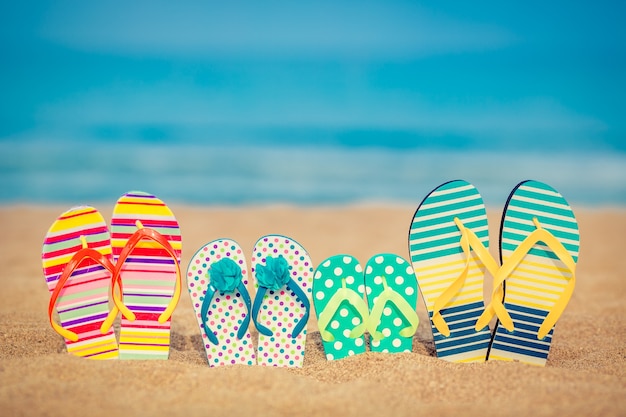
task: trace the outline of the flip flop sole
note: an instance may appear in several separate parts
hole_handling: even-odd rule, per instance
[[[489,355],[489,360],[514,360],[541,366],[545,365],[551,345],[554,326],[542,341],[537,338],[538,331],[544,319],[555,304],[572,275],[563,262],[559,260],[551,250],[540,242],[534,245],[508,277],[505,282],[504,306],[512,318],[515,330],[509,333],[498,321]],[[560,241],[576,262],[578,258],[580,239],[578,225],[573,211],[562,195],[548,185],[535,181],[526,181],[517,185],[509,196],[504,212],[501,226],[500,247],[503,265],[519,245],[536,227],[533,222],[533,218],[537,218],[542,228],[546,229]]]
[[[212,264],[226,258],[233,260],[241,269],[243,285],[248,286],[249,274],[243,251],[237,243],[228,239],[220,239],[211,242],[200,248],[192,258],[187,271],[187,284],[192,303],[200,330],[209,366],[219,366],[235,364],[256,365],[256,356],[249,329],[242,339],[237,338],[237,333],[244,319],[249,313],[246,308],[244,300],[240,292],[226,293],[216,292],[209,307],[207,323],[214,332],[219,342],[217,345],[212,344],[205,332],[201,311],[203,300],[210,282],[210,269]]]
[[[284,286],[277,291],[267,290],[262,301],[262,306],[259,312],[258,321],[272,332],[273,336],[266,336],[259,332],[257,361],[259,365],[286,367],[302,367],[304,358],[306,337],[306,327],[294,338],[292,332],[298,322],[304,318],[306,313],[306,307],[298,297],[288,287]],[[281,255],[287,260],[291,278],[310,299],[313,277],[313,266],[309,255],[303,247],[291,238],[279,235],[268,235],[259,239],[254,246],[251,262],[251,270],[254,275],[257,264],[265,265],[267,257]],[[258,290],[258,281],[256,285]]]
[[[68,352],[74,355],[94,359],[118,359],[118,345],[112,328],[103,335],[99,329],[109,313],[108,301],[111,275],[104,267],[91,260],[84,260],[72,274],[59,295],[56,307],[61,326],[77,334],[79,339],[75,342],[65,339]],[[94,207],[82,206],[73,208],[65,212],[52,224],[45,237],[42,252],[43,271],[49,291],[53,292],[60,276],[73,255],[82,248],[81,236],[85,239],[88,247],[96,250],[109,259],[111,255],[110,233],[102,216]]]
[[[314,275],[313,288],[315,312],[319,316],[331,299],[342,287],[342,280],[345,280],[345,287],[357,293],[363,300],[365,291],[365,285],[363,269],[356,258],[348,255],[336,255],[327,259],[319,265]],[[355,338],[350,337],[351,330],[363,323],[364,318],[360,316],[356,308],[345,299],[339,306],[330,320],[327,330],[332,334],[334,340],[328,342],[322,338],[323,346],[328,360],[336,360],[366,352],[365,339],[363,335]]]
[[[180,263],[180,254],[182,249],[180,228],[171,210],[158,198],[150,194],[142,192],[131,192],[122,196],[116,204],[113,213],[111,227],[112,244],[114,261],[117,262],[121,252],[128,240],[137,230],[137,221],[141,221],[142,227],[154,229],[166,238],[177,254],[176,261],[157,243],[143,240],[131,253],[121,268],[124,304],[137,316],[134,322],[122,316],[120,334],[120,359],[165,359],[169,358],[171,317],[164,323],[159,323],[158,318],[172,300],[177,278],[175,261]]]
[[[371,313],[386,285],[398,294],[407,302],[415,316],[418,296],[418,287],[414,272],[409,262],[396,254],[380,254],[371,258],[365,266],[365,281],[368,304]],[[400,335],[400,331],[410,325],[406,317],[392,302],[386,302],[380,319],[380,323],[376,326],[376,330],[381,332],[384,337],[378,341],[371,335],[372,329],[370,329],[370,351],[375,352],[393,353],[412,352],[413,335],[407,336]]]
[[[483,288],[485,268],[482,262],[473,251],[464,285],[440,312],[450,330],[450,336],[443,336],[432,321],[435,302],[460,275],[466,263],[466,256],[463,252],[460,241],[461,233],[454,220],[455,217],[459,218],[467,228],[473,231],[487,249],[489,244],[487,216],[483,201],[477,189],[465,181],[457,180],[443,184],[427,195],[418,208],[413,218],[409,234],[409,247],[411,259],[431,321],[436,351],[439,358],[453,362],[480,362],[485,361],[491,337],[491,333],[488,327],[478,332],[474,329],[476,322],[484,311]]]

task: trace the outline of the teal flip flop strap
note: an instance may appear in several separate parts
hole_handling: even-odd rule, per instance
[[[266,259],[266,265],[256,264],[256,277],[259,285],[252,310],[252,317],[257,330],[262,334],[268,336],[272,336],[273,332],[269,329],[258,322],[258,316],[266,291],[269,290],[277,291],[284,286],[291,290],[304,306],[305,314],[293,329],[292,338],[297,337],[305,327],[308,321],[310,308],[310,303],[307,296],[297,283],[289,277],[289,266],[285,258],[281,254],[276,258],[269,256]]]
[[[345,279],[342,279],[342,287],[333,295],[319,315],[318,321],[318,325],[322,339],[327,342],[331,342],[335,340],[334,336],[327,329],[332,319],[339,308],[344,301],[348,301],[357,311],[361,317],[362,323],[353,328],[350,334],[350,338],[357,338],[362,336],[367,328],[368,316],[368,309],[366,304],[362,297],[355,291],[346,287]]]
[[[410,324],[398,333],[404,337],[410,337],[414,335],[417,329],[419,323],[419,319],[415,310],[401,295],[388,286],[385,277],[382,277],[384,289],[380,294],[370,314],[368,322],[368,330],[374,340],[380,340],[385,337],[382,333],[376,330],[381,321],[384,308],[387,302],[393,303],[399,311]]]
[[[242,280],[241,268],[235,262],[228,258],[224,258],[213,264],[210,269],[211,281],[208,288],[201,306],[201,316],[205,332],[210,341],[215,345],[219,343],[217,337],[210,328],[207,322],[208,318],[208,311],[214,296],[216,292],[227,293],[232,293],[237,289],[241,295],[247,308],[247,313],[237,332],[237,339],[243,339],[250,322],[251,300],[249,294]]]

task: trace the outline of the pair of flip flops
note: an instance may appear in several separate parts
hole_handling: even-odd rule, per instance
[[[219,239],[208,243],[198,250],[192,258],[187,271],[187,284],[205,350],[208,363],[210,367],[237,364],[288,367],[302,367],[304,358],[307,324],[310,307],[310,297],[313,275],[313,267],[309,254],[299,243],[288,237],[279,235],[268,235],[259,239],[254,246],[251,261],[251,277],[243,250],[233,239]],[[258,332],[258,355],[255,351],[249,328],[252,319]],[[253,279],[257,291],[253,301],[246,287]]]
[[[372,257],[363,269],[358,260],[350,255],[338,255],[330,257],[321,263],[316,270],[313,283],[314,303],[318,320],[318,325],[327,360],[336,360],[366,352],[365,330],[370,333],[370,351],[392,353],[401,352],[410,352],[412,348],[412,339],[419,322],[416,310],[418,291],[417,281],[410,263],[398,255],[390,254],[379,254]]]
[[[181,284],[180,264],[181,248],[181,235],[179,226],[171,210],[158,197],[142,192],[129,192],[118,200],[113,211],[110,230],[99,210],[89,206],[75,207],[63,213],[52,225],[45,236],[42,253],[43,272],[51,295],[48,312],[52,328],[64,337],[68,352],[77,356],[95,359],[163,359],[169,358],[171,316],[179,300]],[[120,311],[122,315],[118,344],[112,325]],[[58,313],[59,323],[54,318],[54,310]],[[109,309],[110,297],[114,301]]]
[[[421,203],[414,215],[409,234],[410,257],[430,316],[437,357],[454,362],[473,362],[489,360],[517,361],[540,366],[545,365],[551,345],[554,326],[571,297],[575,282],[575,273],[580,241],[578,225],[573,211],[562,195],[548,185],[535,181],[524,181],[517,185],[510,194],[504,209],[500,230],[500,263],[496,262],[488,252],[489,238],[486,210],[481,196],[474,186],[461,180],[446,183],[433,190]],[[483,283],[488,274],[493,278],[493,290],[490,303],[486,304],[483,299]],[[497,320],[493,333],[487,325],[495,316]]]

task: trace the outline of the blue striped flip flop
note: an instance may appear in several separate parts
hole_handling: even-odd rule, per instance
[[[474,186],[463,180],[455,180],[443,184],[427,195],[415,212],[409,233],[409,249],[411,259],[431,321],[433,335],[437,357],[452,362],[485,362],[491,336],[489,328],[475,330],[476,322],[484,311],[483,282],[487,271],[495,276],[497,264],[487,250],[489,243],[487,216],[482,197]]]
[[[323,345],[327,360],[336,360],[365,352],[366,346],[364,335],[367,327],[368,308],[364,299],[365,285],[363,270],[357,259],[349,255],[336,255],[328,258],[319,265],[314,275],[313,284],[314,304]]]
[[[495,314],[498,318],[494,336],[487,360],[514,360],[544,367],[550,349],[554,327],[571,297],[575,284],[575,270],[579,252],[580,237],[577,221],[571,208],[563,196],[550,186],[536,181],[524,181],[517,185],[509,196],[503,215],[500,236],[500,254],[502,265],[494,281],[494,294],[491,302],[479,324],[483,325]]]

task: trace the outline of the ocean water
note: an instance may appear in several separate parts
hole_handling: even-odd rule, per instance
[[[439,146],[404,143],[400,146],[385,146],[384,140],[368,144],[307,140],[296,141],[228,140],[177,140],[150,138],[144,140],[102,139],[65,140],[46,138],[0,140],[0,203],[112,204],[122,193],[133,190],[143,190],[157,195],[167,202],[218,205],[272,204],[325,205],[364,203],[419,204],[429,191],[445,181],[463,178],[477,186],[489,208],[500,209],[513,187],[522,180],[533,179],[548,183],[561,192],[571,204],[582,206],[626,206],[626,153],[618,150],[595,150],[585,147],[569,146],[569,150],[558,143],[551,146],[516,147],[496,142],[473,146],[462,146],[454,141]]]
[[[308,4],[204,2],[172,9],[170,2],[150,2],[150,8],[135,2],[85,2],[73,4],[56,1],[38,5],[7,2],[0,4],[0,54],[0,203],[110,204],[128,190],[146,190],[167,201],[195,204],[339,204],[368,202],[417,205],[431,189],[446,181],[461,178],[474,183],[492,208],[503,205],[511,189],[521,180],[534,179],[550,183],[573,204],[593,206],[626,205],[626,123],[622,106],[626,82],[625,32],[619,7],[573,6],[560,1],[541,8],[516,6],[515,14],[499,1],[481,8],[445,2],[430,5],[396,0],[369,4],[337,1]]]

